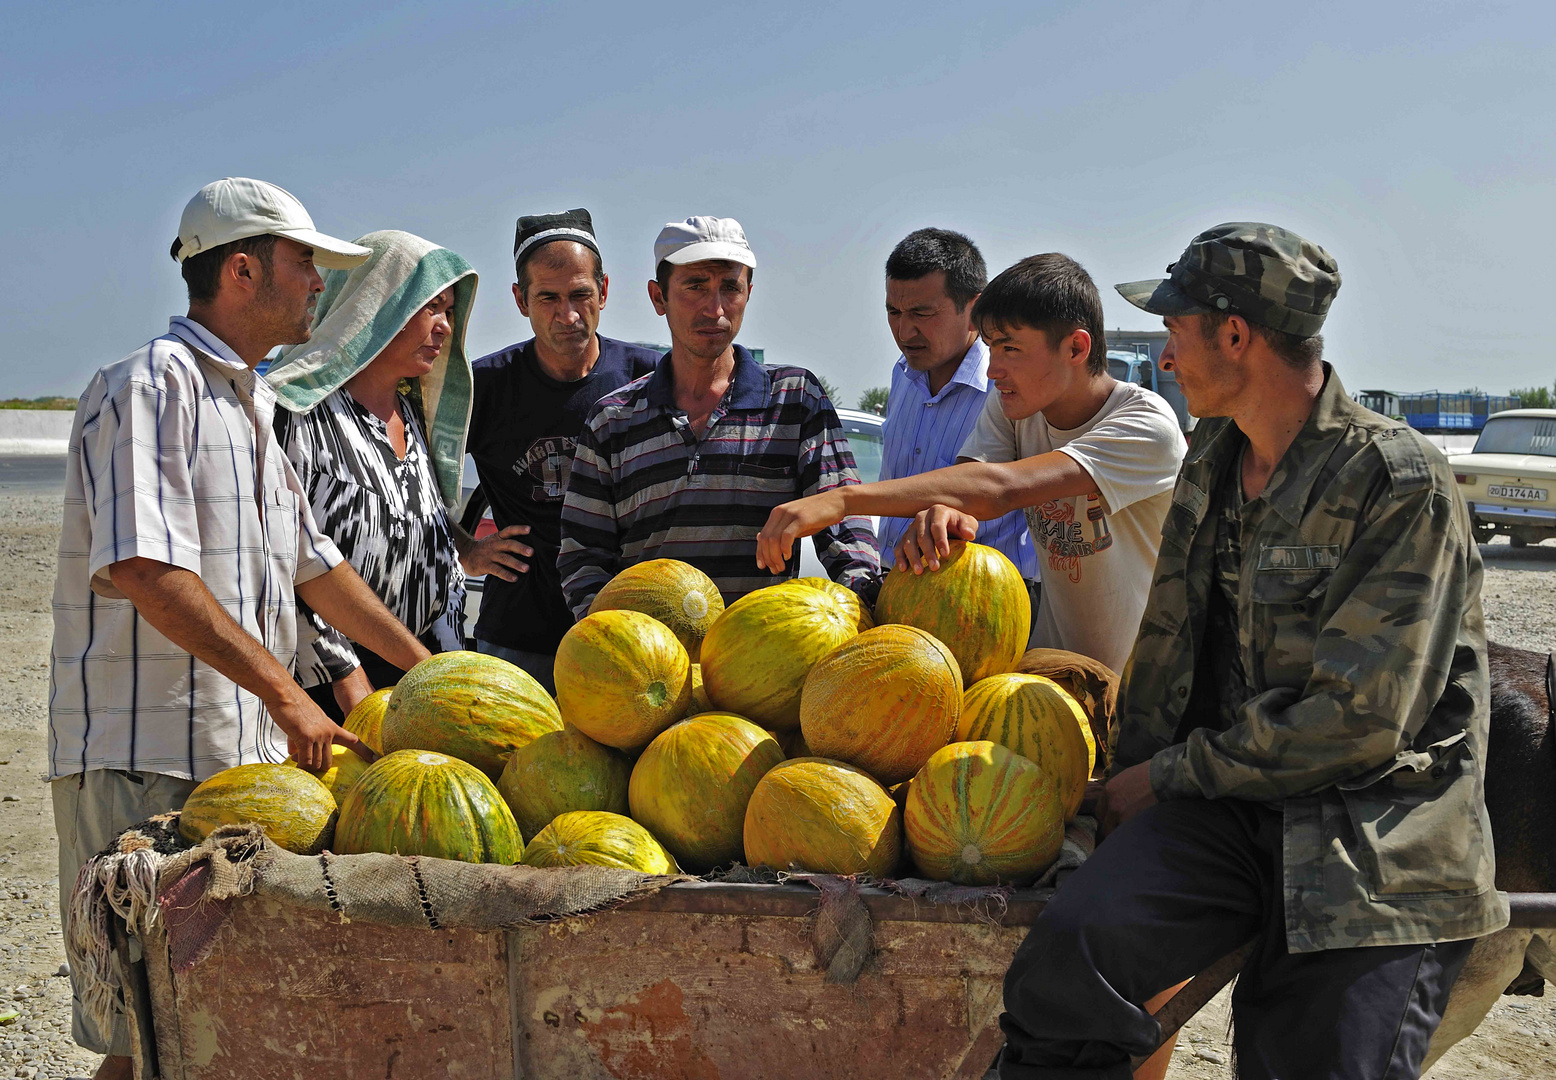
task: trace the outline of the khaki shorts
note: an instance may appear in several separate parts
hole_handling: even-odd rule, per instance
[[[67,919],[78,873],[85,862],[108,847],[125,830],[151,816],[180,808],[198,782],[161,774],[106,770],[94,770],[62,777],[51,783],[55,821],[59,844],[60,899],[62,922]],[[110,1037],[105,1039],[94,1023],[82,1013],[79,991],[73,992],[72,1035],[76,1043],[96,1053],[127,1056],[132,1052],[126,1016],[116,1014]],[[76,976],[72,971],[73,991]]]

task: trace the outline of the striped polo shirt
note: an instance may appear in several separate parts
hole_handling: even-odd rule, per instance
[[[220,339],[192,319],[174,317],[168,333],[98,372],[80,399],[69,443],[63,520],[54,593],[49,712],[50,779],[96,769],[145,771],[201,781],[232,765],[286,760],[286,738],[255,695],[170,641],[150,625],[109,579],[111,564],[139,556],[196,574],[220,606],[286,668],[294,663],[299,620],[294,587],[325,573],[343,560],[333,542],[318,530],[299,480],[272,432],[275,392]]]
[[[672,355],[661,358],[654,371],[599,400],[579,436],[562,515],[562,539],[558,565],[565,597],[576,618],[582,618],[599,589],[623,568],[648,559],[675,558],[699,567],[715,582],[727,604],[755,590],[798,574],[797,550],[780,576],[756,567],[756,538],[774,506],[858,481],[854,459],[833,408],[815,376],[803,368],[760,365],[738,344],[731,384],[699,438],[674,400]],[[852,588],[868,588],[878,579],[879,565],[869,518],[854,516],[814,536],[815,552],[833,580]]]
[[[881,480],[911,476],[954,464],[985,406],[989,390],[987,345],[980,339],[974,342],[950,380],[937,394],[930,394],[927,373],[913,370],[900,355],[894,367],[884,426]],[[1028,581],[1040,580],[1039,562],[1022,509],[980,524],[978,542],[995,548],[1007,556]],[[912,519],[881,517],[879,524],[880,548],[883,563],[891,564],[893,550]]]

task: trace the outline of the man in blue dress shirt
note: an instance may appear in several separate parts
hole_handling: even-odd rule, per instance
[[[985,406],[989,353],[971,319],[972,304],[987,283],[986,264],[974,243],[965,235],[944,229],[924,228],[911,233],[896,246],[886,261],[886,309],[888,324],[901,353],[894,366],[885,421],[881,481],[914,475],[954,464]],[[978,541],[1002,551],[1028,581],[1034,616],[1038,610],[1039,565],[1023,512],[1018,510],[982,525]],[[877,531],[884,566],[912,518],[881,518]]]

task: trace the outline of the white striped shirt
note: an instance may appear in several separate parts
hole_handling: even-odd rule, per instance
[[[927,374],[910,368],[901,355],[894,366],[884,426],[880,481],[910,476],[953,465],[983,411],[989,388],[987,346],[980,338],[969,348],[956,372],[938,394],[930,394]],[[1017,510],[979,526],[978,542],[996,548],[1009,558],[1028,581],[1040,580],[1039,563],[1023,511]],[[894,548],[912,519],[881,517],[877,530],[883,567],[891,565]]]
[[[186,318],[174,317],[167,334],[98,372],[80,400],[70,440],[63,522],[53,606],[50,707],[50,779],[94,769],[127,769],[201,780],[233,765],[286,759],[286,740],[256,697],[160,635],[109,581],[109,566],[139,556],[194,572],[226,612],[288,668],[293,666],[298,628],[294,585],[321,575],[343,560],[332,541],[318,530],[294,471],[273,437],[274,390],[209,330]]]

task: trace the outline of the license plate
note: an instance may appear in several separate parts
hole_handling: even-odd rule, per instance
[[[1527,501],[1545,501],[1547,497],[1547,489],[1493,484],[1487,486],[1487,493],[1491,496]]]

